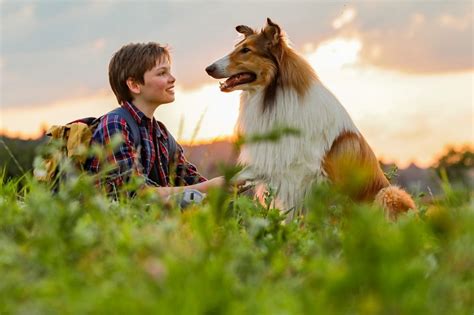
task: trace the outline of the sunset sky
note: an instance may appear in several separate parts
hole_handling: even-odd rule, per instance
[[[156,41],[170,46],[173,58],[172,71],[177,78],[176,102],[160,106],[154,117],[164,122],[175,136],[185,142],[198,142],[231,136],[238,113],[239,92],[220,93],[217,82],[206,75],[204,68],[230,51],[239,38],[235,26],[243,23],[256,29],[263,28],[267,16],[279,24],[288,36],[294,48],[307,58],[324,84],[338,97],[378,156],[385,161],[394,161],[404,166],[413,161],[424,166],[429,165],[447,144],[461,145],[474,142],[473,1],[263,1],[77,1],[0,1],[0,132],[11,136],[32,137],[39,135],[42,126],[66,123],[77,118],[102,115],[118,105],[108,85],[107,67],[113,53],[126,43]]]

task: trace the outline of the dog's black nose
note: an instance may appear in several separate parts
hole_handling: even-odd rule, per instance
[[[213,64],[209,66],[205,69],[206,71],[209,75],[213,73],[216,69],[216,66]]]

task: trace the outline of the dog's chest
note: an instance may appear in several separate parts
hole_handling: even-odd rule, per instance
[[[261,176],[269,179],[272,178],[292,176],[303,174],[314,176],[322,173],[321,168],[321,162],[329,144],[325,140],[324,132],[318,128],[316,120],[311,117],[313,109],[307,104],[301,104],[296,94],[280,95],[274,107],[270,110],[262,111],[262,95],[257,94],[253,95],[243,94],[241,101],[241,109],[237,127],[237,131],[248,139],[258,135],[261,140],[251,143],[247,143],[243,146],[239,159],[241,163],[251,166]],[[295,130],[300,134],[285,134],[285,128]],[[281,136],[273,142],[269,136],[276,133]]]
[[[298,130],[300,135],[284,135],[275,142],[264,140],[254,143],[248,143],[243,146],[239,159],[241,163],[252,166],[259,174],[267,177],[284,176],[302,177],[309,176],[324,176],[322,165],[326,153],[331,147],[334,140],[344,130],[358,131],[346,111],[335,97],[321,84],[315,84],[304,98],[299,97],[296,92],[278,90],[274,105],[270,110],[262,111],[263,96],[262,92],[251,94],[242,92],[240,110],[236,131],[249,139],[254,135],[260,135],[264,136],[287,127]]]

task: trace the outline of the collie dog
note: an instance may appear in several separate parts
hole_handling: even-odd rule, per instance
[[[267,19],[267,25],[259,32],[247,26],[241,25],[235,29],[245,36],[227,56],[223,57],[206,68],[207,74],[217,79],[227,78],[220,86],[221,91],[226,92],[241,90],[240,111],[235,131],[242,136],[267,134],[282,126],[295,128],[300,131],[300,136],[285,136],[276,142],[265,141],[244,144],[239,157],[239,162],[245,166],[240,175],[240,179],[258,180],[275,191],[276,205],[281,209],[290,212],[290,218],[294,217],[303,207],[304,198],[314,183],[328,181],[340,188],[355,200],[368,201],[375,201],[384,208],[388,217],[394,219],[400,213],[410,209],[415,209],[415,204],[409,194],[397,187],[391,186],[384,174],[373,152],[340,102],[321,82],[307,61],[291,48],[278,25]],[[256,194],[261,196],[264,191],[261,184]]]

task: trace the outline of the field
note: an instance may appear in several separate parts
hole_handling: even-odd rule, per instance
[[[154,196],[112,201],[96,189],[90,176],[81,175],[64,182],[58,193],[52,193],[50,189],[26,176],[20,179],[0,180],[0,314],[104,314],[108,313],[213,314],[473,314],[474,308],[474,207],[471,191],[453,187],[445,180],[443,195],[427,204],[419,203],[419,213],[410,212],[394,223],[385,220],[382,210],[366,204],[355,204],[325,186],[316,186],[307,203],[308,212],[305,217],[285,224],[283,215],[277,210],[226,190],[212,191],[204,204],[190,207],[182,212],[171,204],[163,204]]]

